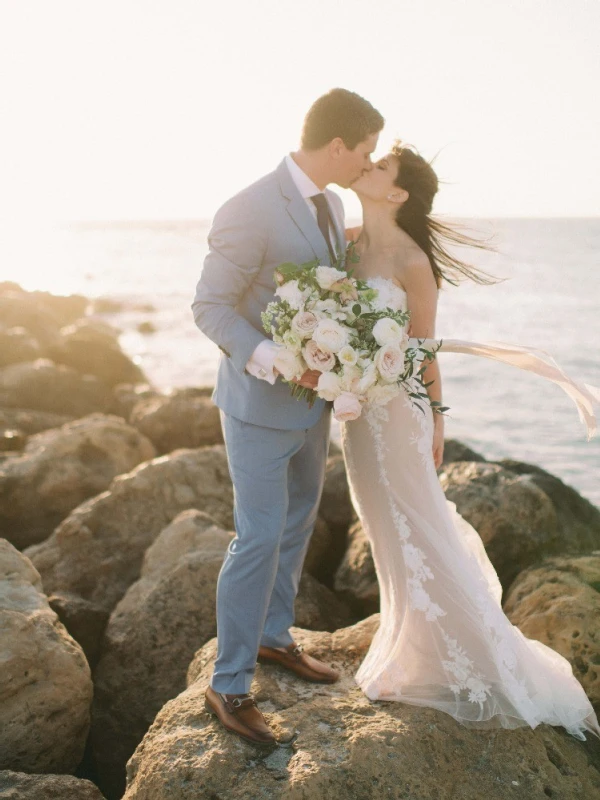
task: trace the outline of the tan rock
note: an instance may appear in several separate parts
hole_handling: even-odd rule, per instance
[[[548,554],[556,551],[563,541],[556,511],[550,499],[527,475],[518,475],[492,463],[457,462],[446,465],[440,474],[440,480],[447,498],[455,503],[458,511],[478,532],[503,586],[508,587],[518,572]]]
[[[131,411],[130,422],[154,443],[159,453],[168,453],[178,448],[187,447],[192,448],[224,443],[223,439],[218,408],[212,402],[203,389],[186,388],[173,391],[172,394],[140,400]]]
[[[42,349],[37,339],[30,334],[24,327],[16,326],[5,329],[0,329],[0,366],[26,361],[33,361],[43,355]]]
[[[72,639],[49,606],[42,589],[40,576],[29,560],[4,539],[0,541],[0,664],[0,769],[33,772],[69,772],[74,770],[82,759],[90,723],[90,707],[93,692],[90,669],[80,646]]]
[[[132,585],[113,611],[104,637],[101,658],[94,672],[95,690],[91,739],[101,787],[109,796],[121,796],[124,787],[126,763],[163,704],[184,689],[187,667],[197,649],[216,634],[216,585],[224,556],[233,534],[220,529],[207,514],[192,510],[182,513],[162,532],[146,552],[139,580]],[[310,576],[306,575],[301,579],[296,609],[299,625],[330,630],[349,622],[348,611],[334,595]]]
[[[325,686],[306,683],[276,667],[259,666],[253,688],[261,707],[277,733],[296,730],[300,733],[293,747],[262,751],[223,730],[203,709],[203,693],[211,673],[215,652],[214,639],[199,650],[188,672],[188,689],[163,707],[128,764],[128,786],[123,800],[199,800],[207,797],[303,800],[309,798],[333,800],[388,798],[419,800],[546,800],[550,797],[572,800],[595,797],[600,791],[600,775],[581,743],[552,728],[482,731],[465,728],[443,713],[396,703],[371,703],[354,684],[353,676],[377,627],[377,616],[332,634],[293,631],[309,652],[339,668],[343,677],[337,685]]]
[[[46,541],[28,548],[26,552],[40,573],[47,594],[72,592],[96,604],[110,612],[131,584],[138,579],[145,551],[180,511],[195,508],[204,511],[226,530],[233,527],[232,511],[233,495],[223,446],[193,450],[181,450],[139,465],[130,473],[117,476],[106,491],[78,506],[56,529]]]
[[[600,510],[575,490],[553,475],[534,465],[507,459],[498,462],[501,467],[517,475],[525,476],[548,496],[555,508],[561,532],[558,548],[561,553],[581,553],[600,548]]]
[[[2,407],[0,410],[0,429],[17,429],[27,436],[42,432],[51,428],[56,428],[60,427],[73,419],[72,416],[23,408],[12,408]]]
[[[115,476],[130,471],[137,465],[154,457],[156,452],[150,441],[118,417],[94,414],[31,437],[21,453],[5,460],[0,467],[0,529],[5,537],[20,549],[44,540],[71,510],[87,499],[105,490]]]
[[[519,574],[507,594],[504,609],[510,619],[526,636],[547,644],[570,661],[576,676],[583,686],[591,701],[600,711],[600,551],[587,555],[554,557]]]
[[[91,781],[74,777],[70,775],[58,775],[54,774],[42,775],[33,775],[19,772],[7,771],[0,771],[0,800],[105,800],[100,791]]]
[[[107,386],[114,386],[120,383],[140,383],[146,381],[143,371],[121,350],[118,343],[117,332],[106,323],[96,320],[82,319],[60,329],[59,337],[46,348],[48,357],[57,363],[64,364],[83,374],[94,375]]]
[[[106,412],[110,409],[113,399],[109,388],[94,376],[83,374],[67,366],[55,364],[48,359],[42,358],[35,361],[13,364],[0,369],[0,406],[31,409],[78,417],[98,411]]]

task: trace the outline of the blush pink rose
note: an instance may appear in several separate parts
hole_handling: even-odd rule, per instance
[[[333,410],[334,408],[334,417],[341,422],[347,422],[355,420],[361,415],[362,409],[360,402],[357,396],[349,392],[342,392],[334,401]]]
[[[329,351],[321,349],[315,340],[311,339],[306,344],[302,352],[309,369],[324,372],[330,371],[335,365],[335,357],[333,353]]]
[[[374,362],[383,380],[391,382],[396,381],[404,371],[404,363],[405,359],[404,354],[396,344],[387,344],[378,351],[375,356]]]

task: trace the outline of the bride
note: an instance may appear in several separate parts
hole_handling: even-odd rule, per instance
[[[371,700],[397,701],[444,710],[462,723],[483,727],[536,726],[541,723],[564,726],[570,734],[585,740],[585,730],[600,735],[600,726],[589,701],[566,659],[538,641],[527,639],[504,615],[501,605],[501,585],[477,533],[445,498],[436,471],[443,458],[444,416],[421,411],[404,392],[384,407],[367,407],[359,419],[342,426],[342,443],[353,500],[373,553],[380,589],[380,626],[355,679]],[[438,289],[444,280],[454,284],[461,276],[488,283],[489,277],[452,257],[444,248],[444,240],[467,245],[471,241],[429,217],[438,182],[431,165],[409,148],[399,144],[352,185],[363,206],[363,227],[355,247],[360,258],[354,275],[385,291],[387,306],[411,311],[410,336],[422,338],[434,337]],[[442,403],[442,385],[437,358],[426,367],[430,399]],[[477,352],[473,346],[461,352]]]

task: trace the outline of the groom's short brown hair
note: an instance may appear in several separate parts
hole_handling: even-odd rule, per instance
[[[314,102],[305,117],[301,139],[301,147],[306,150],[315,150],[320,149],[336,138],[341,138],[348,149],[352,150],[370,135],[380,132],[384,125],[384,118],[368,101],[356,93],[340,88],[334,88]]]

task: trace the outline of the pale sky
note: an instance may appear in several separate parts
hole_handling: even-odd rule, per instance
[[[434,210],[464,216],[596,216],[600,214],[600,2],[594,0],[213,0],[0,0],[0,74],[2,102],[0,200],[4,221],[14,217],[55,219],[208,219],[227,197],[274,167],[297,145],[303,116],[314,99],[336,85],[366,96],[387,118],[379,154],[395,135],[412,143],[428,158],[440,151],[435,167],[444,182]],[[350,216],[360,208],[352,193],[342,192]]]

